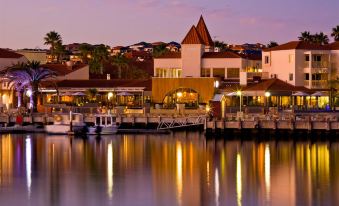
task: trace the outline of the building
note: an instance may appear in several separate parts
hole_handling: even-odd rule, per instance
[[[56,81],[67,80],[89,80],[89,65],[85,64],[73,64],[72,62],[68,62],[64,64],[45,64],[41,66],[44,68],[46,68],[51,70],[55,72],[56,74]]]
[[[30,61],[38,61],[42,64],[46,64],[47,62],[47,50],[37,49],[20,49],[22,50],[18,50],[15,52],[24,56]]]
[[[253,78],[253,76],[262,76],[261,67],[261,58],[253,58],[250,56],[239,54],[232,52],[214,52],[214,43],[212,39],[202,16],[201,16],[197,25],[193,25],[181,43],[181,52],[169,52],[154,59],[154,75],[152,87],[152,98],[155,103],[167,105],[174,105],[177,103],[185,103],[187,106],[192,105],[196,106],[201,103],[206,104],[213,98],[215,87],[217,81],[222,81],[226,79],[231,79],[238,82],[240,81],[240,77],[245,78],[244,84],[246,84],[248,78]],[[245,76],[240,74],[245,72]],[[247,75],[247,73],[252,73],[252,75]]]
[[[326,89],[329,87],[328,82],[331,78],[332,72],[336,73],[338,66],[339,53],[338,48],[338,43],[334,43],[331,45],[319,45],[301,41],[293,41],[271,48],[263,50],[262,60],[263,62],[263,71],[269,73],[270,78],[278,78],[291,84],[297,86],[304,86],[310,89]]]

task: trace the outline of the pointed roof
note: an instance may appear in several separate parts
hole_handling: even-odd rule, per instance
[[[211,37],[204,20],[202,14],[201,16],[198,23],[196,28],[201,37],[203,41],[206,46],[214,46],[214,43]]]
[[[182,44],[204,44],[204,42],[200,36],[195,26],[193,25],[182,42]]]

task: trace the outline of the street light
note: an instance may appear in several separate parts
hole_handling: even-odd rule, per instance
[[[268,108],[269,106],[269,98],[271,95],[271,93],[267,91],[266,93],[265,91],[265,95]]]
[[[240,107],[240,113],[242,110],[242,91],[239,90],[236,92],[237,96],[241,97],[240,98],[240,104],[239,109]]]

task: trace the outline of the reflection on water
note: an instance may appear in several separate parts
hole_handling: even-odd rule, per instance
[[[0,205],[137,205],[270,205],[339,205],[339,163],[339,143],[283,142],[272,142],[206,140],[202,134],[181,132],[168,135],[129,135],[106,137],[100,139],[90,138],[86,140],[82,139],[73,139],[63,136],[23,135],[1,135],[0,140]]]

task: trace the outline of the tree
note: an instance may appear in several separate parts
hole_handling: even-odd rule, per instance
[[[322,32],[318,33],[320,34],[316,33],[317,34],[313,35],[313,43],[324,45],[329,43],[329,39],[327,35],[326,35]]]
[[[215,48],[219,48],[221,52],[222,51],[226,51],[228,47],[228,46],[225,42],[216,40],[215,42],[214,40],[214,46]]]
[[[148,79],[150,76],[147,72],[133,65],[131,66],[129,66],[127,70],[125,78],[128,79]]]
[[[153,57],[158,57],[170,51],[166,48],[167,46],[167,44],[161,44],[159,45],[154,47],[153,50],[153,54],[152,52]]]
[[[88,98],[90,102],[92,102],[96,100],[96,95],[98,94],[98,90],[95,88],[91,88],[87,90],[86,89],[86,93]]]
[[[90,59],[92,56],[94,48],[92,45],[86,43],[79,45],[79,50],[81,54],[81,56],[83,63],[88,63]]]
[[[55,54],[57,58],[57,62],[60,62],[60,59],[64,59],[63,58],[66,53],[66,50],[64,46],[60,43],[57,43],[55,47],[54,54]]]
[[[311,43],[324,45],[329,43],[329,39],[327,35],[326,36],[323,32],[312,34],[311,35],[309,31],[306,31],[301,33],[301,36],[298,37],[299,40]]]
[[[118,78],[121,79],[122,77],[122,69],[124,68],[128,68],[129,64],[128,66],[128,61],[126,57],[125,56],[120,54],[121,55],[117,55],[113,57],[112,61],[112,65],[117,67],[118,69]]]
[[[35,112],[37,111],[37,97],[41,81],[51,78],[55,77],[57,75],[54,71],[44,68],[40,66],[40,62],[36,61],[29,61],[26,65],[23,64],[16,66],[11,67],[6,71],[5,76],[9,81],[10,84],[16,85],[20,85],[20,87],[18,87],[19,91],[22,92],[22,88],[26,88],[30,90],[31,91],[30,100],[30,107],[34,113]]]
[[[310,42],[311,42],[313,37],[312,38],[313,34],[312,36],[309,31],[305,31],[300,34],[302,35],[297,38],[301,41]]]
[[[61,44],[62,46],[62,39],[60,35],[56,32],[54,31],[50,31],[49,34],[48,32],[44,38],[44,42],[45,40],[44,44],[46,45],[50,45],[50,51],[52,56],[55,56],[55,51],[58,44]]]
[[[339,25],[335,26],[337,27],[332,28],[332,32],[331,35],[334,39],[334,41],[339,41]]]
[[[105,61],[106,62],[108,62],[110,54],[108,51],[109,47],[108,47],[104,45],[98,45],[100,46],[96,46],[93,51],[92,54],[90,61],[89,60],[90,72],[92,73],[99,74],[97,73],[103,74],[103,69]]]
[[[269,48],[270,48],[280,45],[278,43],[274,41],[270,41],[269,45],[268,43],[266,47]]]

